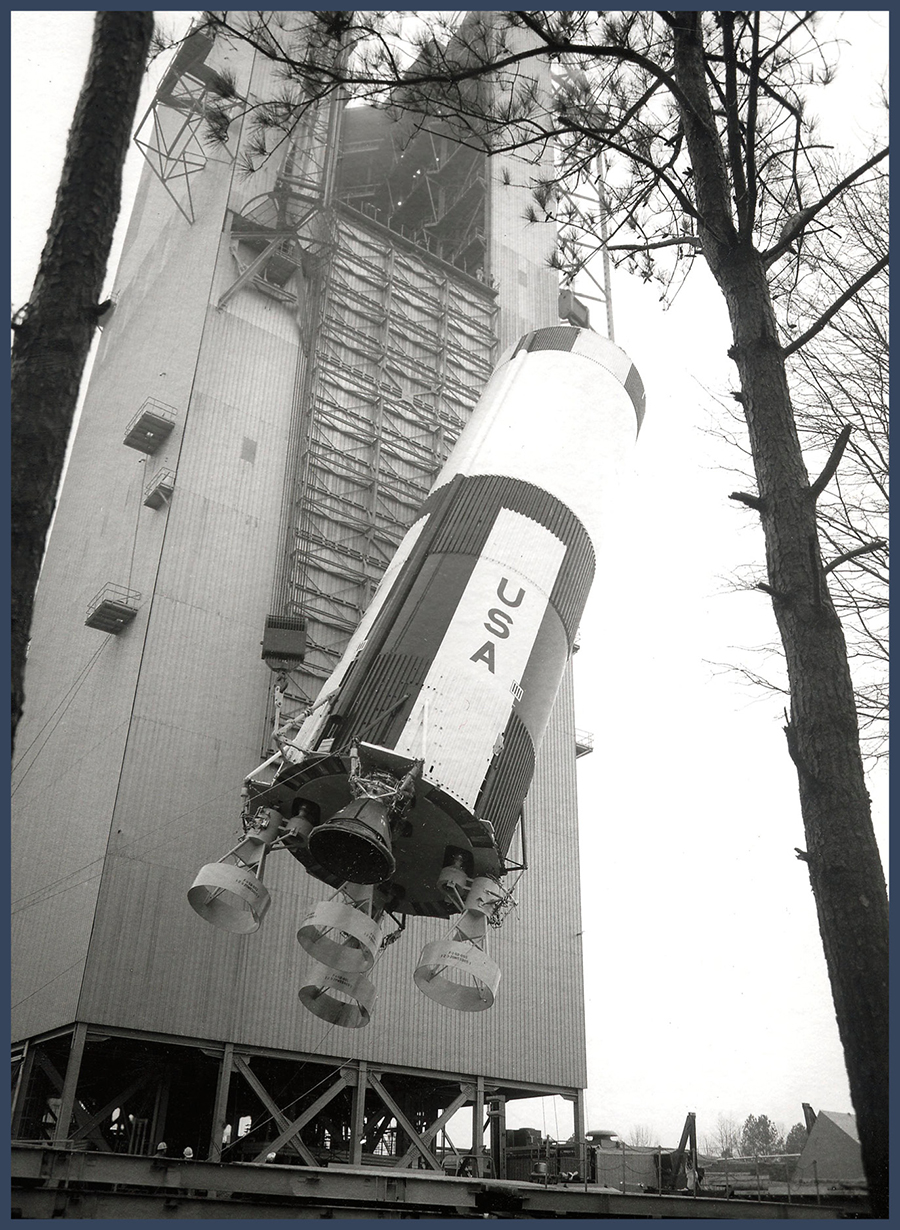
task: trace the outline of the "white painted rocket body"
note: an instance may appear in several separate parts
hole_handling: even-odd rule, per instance
[[[621,470],[633,447],[644,411],[643,383],[631,362],[615,344],[589,331],[560,326],[530,332],[502,357],[423,507],[396,552],[355,634],[312,711],[282,750],[284,760],[274,779],[248,780],[251,800],[280,819],[280,841],[313,875],[331,885],[372,885],[377,908],[369,911],[484,918],[484,883],[500,880],[543,736],[574,641],[594,574],[596,552]],[[480,944],[471,924],[461,939]]]
[[[589,331],[558,327],[533,331],[503,356],[414,524],[402,541],[355,635],[322,692],[330,698],[306,720],[293,742],[302,755],[322,749],[345,754],[354,743],[380,746],[403,758],[423,760],[418,794],[424,793],[484,854],[475,861],[499,869],[487,850],[494,840],[501,859],[508,849],[590,587],[607,504],[635,440],[644,409],[643,387],[634,365],[616,345]],[[429,913],[426,892],[403,881],[391,908]]]

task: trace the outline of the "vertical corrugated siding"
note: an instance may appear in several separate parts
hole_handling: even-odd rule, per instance
[[[531,332],[521,339],[513,352],[513,357],[521,351],[529,352],[541,350],[559,350],[567,352],[572,350],[573,345],[578,335],[578,331],[568,326],[556,326]]]
[[[509,955],[509,983],[514,977],[524,989],[528,1006],[536,1018],[529,1023],[530,1043],[537,1046],[542,1035],[560,1048],[559,1065],[579,1074],[572,1083],[583,1086],[586,1080],[583,972],[582,965],[576,774],[574,752],[571,668],[565,674],[551,721],[538,754],[534,779],[525,807],[529,871],[521,878],[520,906],[503,930],[515,949]],[[515,944],[516,934],[521,938],[521,946]]]
[[[480,555],[499,509],[506,508],[526,516],[547,528],[567,546],[565,561],[551,591],[550,602],[557,611],[571,641],[573,641],[593,578],[595,566],[594,551],[586,531],[578,519],[560,499],[536,485],[508,477],[492,475],[472,475],[463,479],[459,494],[454,499],[452,514],[444,519],[434,545],[436,551],[450,551]],[[445,487],[440,487],[423,506],[423,511],[431,511],[432,502],[443,498]]]
[[[379,655],[372,665],[354,702],[352,712],[337,729],[335,735],[338,747],[357,740],[393,747],[398,733],[402,728],[428,670],[430,658],[403,653],[386,652]]]
[[[36,598],[26,684],[27,702],[17,736],[13,832],[14,957],[13,1030],[20,1037],[66,1024],[75,1016],[105,854],[148,623],[150,599],[165,540],[168,512],[143,507],[143,487],[158,468],[176,469],[228,187],[227,177],[213,175],[203,189],[209,206],[193,229],[181,218],[162,186],[146,171],[115,283],[117,308],[101,337],[84,411],[79,423]],[[118,638],[83,627],[88,601],[108,581],[141,593],[138,616]],[[127,425],[149,395],[174,408],[177,425],[160,450],[149,459],[122,444]]]
[[[274,331],[228,310],[209,313],[183,443],[176,489],[152,605],[130,739],[115,809],[114,833],[86,980],[83,1009],[89,1019],[104,1019],[104,1005],[111,1002],[116,1018],[146,1019],[149,1000],[154,1021],[177,1023],[176,1031],[205,1037],[215,1016],[219,1029],[229,1018],[226,995],[213,1012],[210,1002],[239,977],[241,946],[191,915],[183,895],[200,865],[221,856],[237,838],[240,780],[253,768],[269,674],[259,650],[271,590],[272,562],[278,548],[284,454],[298,350]],[[168,956],[191,936],[175,980]],[[255,442],[252,462],[246,459],[245,439]],[[164,960],[147,959],[150,940]],[[152,892],[135,887],[143,873]]]
[[[525,796],[532,779],[535,763],[535,753],[531,738],[518,716],[514,713],[510,717],[503,735],[503,749],[497,761],[497,771],[493,778],[489,777],[476,803],[476,814],[486,819],[493,825],[498,846],[504,856],[508,853]]]

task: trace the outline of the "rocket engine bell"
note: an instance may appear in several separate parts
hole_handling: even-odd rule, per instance
[[[356,1028],[369,1022],[375,988],[366,975],[396,931],[380,939],[384,916],[426,915],[455,921],[444,939],[426,945],[414,978],[421,991],[442,1004],[469,1012],[491,1007],[501,974],[485,950],[486,924],[499,924],[509,897],[501,885],[508,853],[544,733],[593,579],[595,558],[620,470],[633,446],[644,412],[643,382],[621,349],[588,330],[557,326],[528,333],[503,356],[413,525],[401,543],[346,651],[295,735],[245,782],[245,839],[218,862],[204,867],[188,894],[192,907],[209,921],[235,932],[256,929],[269,902],[260,882],[267,851],[285,848],[316,878],[333,887],[340,900],[320,903],[297,932],[301,943],[327,970],[300,992],[301,1003],[326,1020]]]

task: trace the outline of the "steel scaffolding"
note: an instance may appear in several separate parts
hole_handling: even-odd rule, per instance
[[[197,31],[184,40],[162,80],[150,105],[135,131],[135,142],[153,171],[189,223],[194,221],[192,181],[206,166],[211,157],[207,131],[209,121],[214,112],[220,117],[227,116],[231,105],[223,98],[219,74],[205,63],[214,43],[207,34]],[[233,156],[223,140],[217,147],[219,158],[232,162]]]
[[[495,347],[496,298],[489,287],[346,205],[334,209],[328,258],[322,261],[304,391],[298,413],[301,424],[283,589],[285,613],[306,621],[307,647],[305,662],[291,673],[286,695],[295,713],[313,701],[359,621],[386,566],[432,484],[491,371]]]

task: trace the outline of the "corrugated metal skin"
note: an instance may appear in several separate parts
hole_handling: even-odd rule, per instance
[[[434,550],[481,555],[493,522],[502,507],[517,512],[544,526],[567,547],[565,561],[551,591],[550,602],[559,615],[571,641],[574,637],[594,574],[594,552],[587,532],[571,511],[555,496],[535,485],[508,477],[478,474],[466,477],[454,502],[453,514],[444,521],[434,543]],[[440,487],[422,507],[428,512],[443,493]]]
[[[402,653],[382,653],[374,662],[354,703],[352,714],[340,729],[347,732],[337,736],[341,744],[348,740],[358,739],[393,748],[396,735],[404,725],[430,665],[430,658]]]
[[[561,326],[557,326],[530,333],[520,340],[513,353],[513,356],[521,351],[529,352],[541,350],[559,350],[567,352],[572,350],[573,345],[578,334],[572,328]]]
[[[476,814],[489,820],[494,827],[498,847],[505,856],[509,851],[523,800],[531,781],[535,765],[535,752],[531,737],[516,713],[512,713],[503,734],[503,750],[495,777],[487,780],[476,802]]]
[[[113,985],[115,1019],[138,1028],[150,1001],[155,1021],[201,1037],[210,1029],[210,996],[190,989],[231,986],[239,975],[240,948],[223,944],[182,916],[184,894],[198,866],[225,853],[238,826],[234,804],[243,777],[253,766],[269,674],[258,649],[270,599],[272,560],[278,548],[284,452],[298,359],[297,346],[264,326],[268,315],[245,304],[240,312],[209,310],[162,560],[157,579],[131,733],[118,796],[103,895],[91,947],[81,1011],[90,1020],[106,1019]],[[144,960],[149,936],[161,954],[183,950],[175,980],[168,960]],[[136,890],[135,865],[145,867],[152,893]],[[231,823],[219,824],[223,810]]]
[[[373,602],[369,606],[359,624],[346,644],[345,655],[332,676],[331,684],[335,689],[346,676],[349,684],[359,665],[361,647],[370,642],[381,643],[383,639],[380,634],[387,629],[379,628],[379,618],[385,610]],[[392,589],[394,579],[409,567],[408,560],[419,542],[419,538],[428,525],[428,518],[422,517],[413,524],[385,571],[382,581],[386,592]],[[323,726],[331,720],[331,710],[329,706],[323,706],[306,718],[292,742],[300,749],[314,745],[321,736]]]
[[[571,666],[564,675],[554,712],[538,754],[535,774],[525,809],[529,871],[522,878],[520,889],[521,907],[500,934],[515,947],[507,958],[507,985],[514,983],[521,988],[528,1009],[537,1019],[529,1025],[530,1043],[539,1049],[541,1035],[561,1051],[556,1063],[578,1073],[574,1083],[583,1086],[586,1082],[585,1025],[579,881],[578,806],[574,743],[574,717]],[[507,1035],[506,1045],[515,1046],[514,1037]]]

